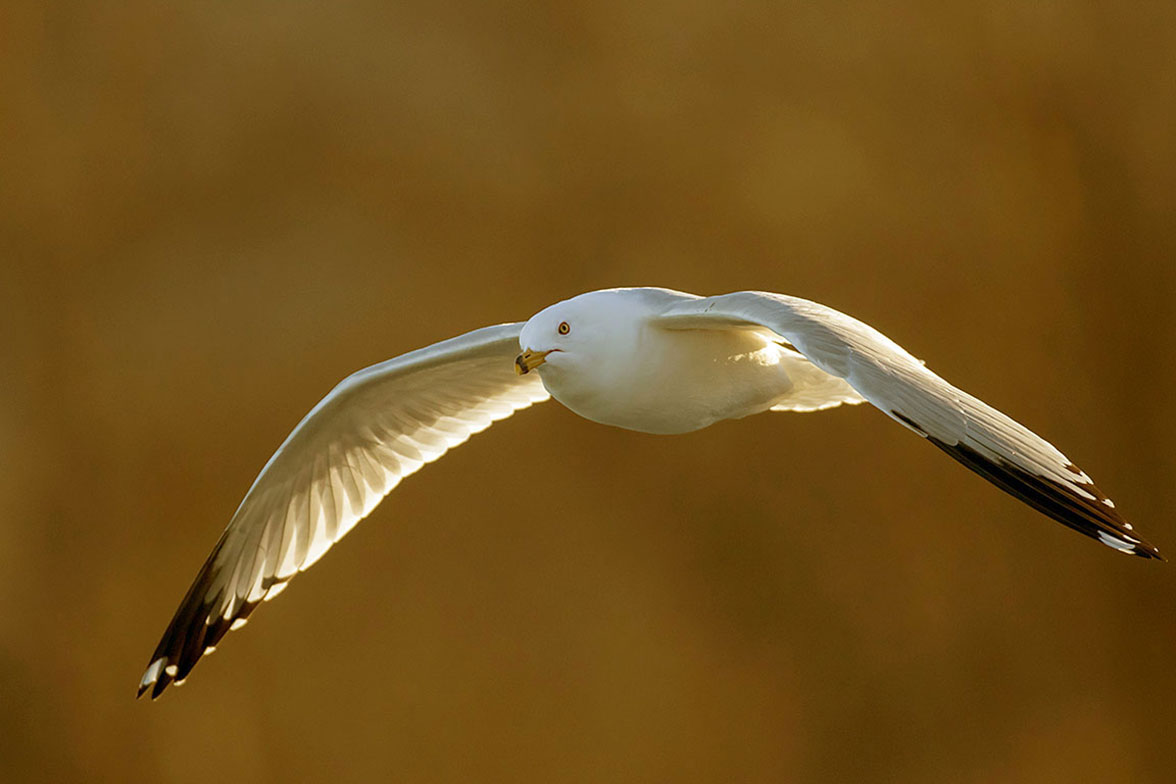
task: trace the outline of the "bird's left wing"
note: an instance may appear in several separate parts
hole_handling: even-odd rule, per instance
[[[404,478],[496,421],[549,397],[537,375],[517,376],[513,370],[521,322],[479,329],[361,370],[345,379],[307,414],[262,469],[198,574],[159,643],[138,688],[140,696],[150,688],[154,699],[172,682],[182,681],[201,656],[211,651],[227,630],[240,626],[259,603],[275,597],[295,574],[308,568],[370,511]]]
[[[1119,551],[1143,557],[1160,557],[1156,549],[1143,540],[1084,472],[1051,444],[1000,412],[943,380],[894,342],[871,327],[843,313],[811,301],[768,292],[741,292],[713,297],[676,300],[650,322],[665,329],[766,329],[791,345],[822,371],[846,381],[866,400],[994,484],[1056,520]]]

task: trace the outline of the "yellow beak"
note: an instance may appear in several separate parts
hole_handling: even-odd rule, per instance
[[[546,357],[551,351],[546,351],[536,352],[529,349],[524,351],[515,359],[515,371],[517,375],[523,375],[528,373],[544,363]]]

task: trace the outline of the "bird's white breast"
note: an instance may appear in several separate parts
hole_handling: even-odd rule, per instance
[[[640,325],[628,341],[620,341],[603,357],[597,357],[590,367],[545,365],[539,369],[545,386],[555,399],[576,413],[592,421],[637,431],[661,434],[683,433],[703,428],[719,420],[742,417],[766,410],[792,386],[780,360],[782,349],[755,332],[735,330],[670,330]]]

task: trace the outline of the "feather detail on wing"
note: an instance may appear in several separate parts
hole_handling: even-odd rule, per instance
[[[179,685],[202,655],[211,652],[226,631],[241,627],[259,603],[276,597],[294,575],[310,567],[404,478],[495,422],[548,397],[537,375],[517,377],[512,368],[522,324],[508,324],[481,329],[383,362],[349,376],[308,413],[263,468],[192,584],[157,647],[139,686],[139,696],[150,688],[154,699],[173,681]]]
[[[793,386],[770,410],[775,411],[812,412],[825,410],[846,404],[856,405],[866,401],[846,380],[826,373],[794,350],[782,347],[781,361]]]
[[[763,328],[771,331],[823,371],[845,381],[866,400],[994,484],[1056,520],[1119,551],[1147,558],[1160,558],[1157,549],[1142,539],[1083,471],[1048,442],[1000,412],[944,381],[893,341],[871,327],[843,313],[807,300],[766,292],[739,292],[715,297],[676,300],[653,322],[664,328]]]

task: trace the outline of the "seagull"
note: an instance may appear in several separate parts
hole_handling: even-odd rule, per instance
[[[599,423],[652,434],[678,434],[767,411],[811,412],[867,402],[1003,490],[1059,522],[1118,551],[1145,558],[1161,558],[1156,548],[1140,537],[1087,475],[1051,444],[1002,413],[946,382],[896,343],[863,322],[816,302],[775,293],[748,291],[705,297],[667,289],[642,287],[592,291],[547,307],[526,321],[481,328],[360,370],[344,379],[302,419],[261,470],[192,583],[153,654],[137,691],[157,698],[171,682],[179,685],[230,629],[240,628],[258,605],[277,596],[295,575],[309,568],[379,503],[401,480],[495,422],[552,397],[581,417]]]

